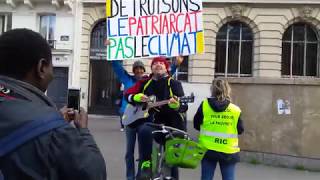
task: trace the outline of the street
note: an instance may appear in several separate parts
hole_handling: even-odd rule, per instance
[[[89,124],[90,131],[92,132],[97,143],[102,152],[107,164],[108,180],[125,180],[125,165],[124,161],[125,145],[125,133],[120,131],[120,127],[118,117],[114,116],[104,116],[90,115],[89,118],[90,119]],[[240,163],[237,165],[236,176],[237,180],[320,180],[320,172],[313,172],[291,169],[261,165],[257,165],[246,163]],[[181,180],[195,180],[200,179],[200,165],[196,170],[188,169],[180,169],[180,174]],[[215,179],[220,180],[221,178],[219,169],[216,169]],[[191,133],[192,128],[189,128]]]

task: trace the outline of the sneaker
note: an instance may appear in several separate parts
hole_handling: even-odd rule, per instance
[[[138,175],[136,179],[139,180],[150,180],[152,176],[151,167],[151,161],[149,160],[142,162],[140,169],[140,173]]]

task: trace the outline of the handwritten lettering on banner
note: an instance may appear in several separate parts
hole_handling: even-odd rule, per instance
[[[202,21],[202,0],[106,0],[107,32],[107,36],[110,41],[110,45],[107,48],[107,59],[109,60],[142,58],[160,56],[166,56],[168,57],[182,55],[198,54],[204,52],[204,37]]]

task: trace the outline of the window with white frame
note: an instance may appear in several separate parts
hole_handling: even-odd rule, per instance
[[[53,48],[55,47],[55,40],[54,36],[56,23],[56,16],[54,15],[40,15],[40,30],[39,30],[41,35],[48,41],[49,45]]]
[[[184,56],[183,58],[184,58],[182,63],[177,67],[176,72],[174,76],[176,80],[187,82],[188,80],[188,58],[189,60],[188,56]],[[172,60],[175,61],[175,59]],[[174,61],[173,63],[175,63]]]
[[[11,27],[11,16],[7,14],[0,14],[0,35],[4,32],[10,29]]]
[[[251,28],[244,23],[238,21],[234,21],[226,24],[221,27],[217,34],[216,43],[216,55],[215,76],[236,77],[252,76],[252,70],[253,48],[253,34]]]
[[[282,68],[281,72],[283,77],[297,77],[304,76],[313,77],[318,76],[318,51],[319,41],[316,33],[313,28],[309,25],[304,23],[297,23],[290,26],[285,32],[283,36],[282,45]]]

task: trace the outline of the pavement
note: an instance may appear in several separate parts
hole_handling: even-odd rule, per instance
[[[125,149],[125,133],[120,131],[119,117],[115,116],[109,116],[89,115],[89,127],[98,145],[101,150],[106,161],[107,165],[108,180],[125,180],[125,163],[124,159]],[[239,180],[320,180],[320,172],[312,172],[300,170],[276,167],[261,165],[262,164],[257,165],[248,163],[241,162],[237,164],[236,171],[236,179]],[[180,180],[196,180],[200,179],[200,166],[196,169],[180,169]],[[214,180],[221,180],[220,169],[217,167]],[[196,134],[190,127],[190,134]]]

